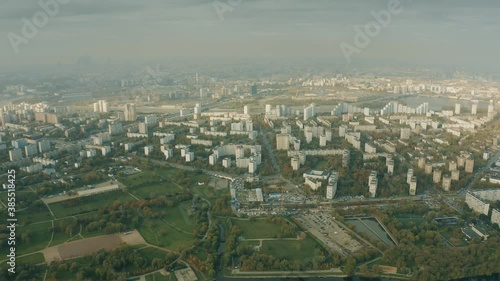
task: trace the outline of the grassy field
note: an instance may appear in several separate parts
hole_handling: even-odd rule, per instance
[[[394,217],[399,221],[406,227],[408,226],[410,222],[412,222],[416,224],[416,226],[418,226],[422,224],[424,220],[423,221],[422,216],[417,215],[405,214],[399,214]]]
[[[18,234],[17,243],[17,255],[21,255],[31,253],[45,248],[50,240],[52,234],[51,227],[52,226],[51,222],[43,222],[45,223],[34,224],[23,226],[19,226],[17,229],[17,236]],[[23,235],[27,235],[29,238],[23,240]]]
[[[150,219],[140,226],[138,230],[146,241],[151,244],[166,248],[173,251],[179,251],[180,248],[187,248],[192,246],[193,240],[193,236],[177,230],[170,226],[164,222],[158,219]]]
[[[42,253],[36,253],[24,257],[18,258],[16,262],[17,262],[20,264],[30,264],[34,265],[38,264],[43,263],[45,262],[44,257]]]
[[[305,239],[299,240],[281,240],[263,241],[261,252],[274,256],[278,258],[292,260],[300,260],[314,256],[314,250],[320,246],[311,238],[307,236]]]
[[[194,221],[190,218],[189,214],[191,207],[191,201],[187,201],[180,204],[176,207],[167,209],[167,215],[163,219],[170,223],[175,227],[187,232],[191,233],[195,230],[196,226]]]
[[[285,237],[281,230],[281,225],[266,221],[265,219],[257,219],[253,221],[249,220],[243,220],[233,219],[232,223],[240,228],[243,232],[242,236],[246,239],[274,238]]]
[[[102,207],[110,206],[116,201],[124,202],[127,201],[134,201],[135,199],[126,192],[122,190],[117,190],[90,196],[83,197],[66,201],[49,204],[49,206],[52,211],[57,218],[61,218],[65,217],[97,210]]]
[[[29,189],[25,190],[16,190],[16,215],[19,224],[27,224],[35,222],[44,221],[52,219],[49,211],[47,208],[34,192]],[[7,192],[0,192],[0,199],[5,205],[7,202]]]
[[[130,193],[139,198],[144,199],[154,198],[160,196],[167,196],[181,191],[183,187],[190,185],[191,181],[195,181],[197,177],[192,173],[186,172],[176,169],[160,169],[153,171],[144,171],[140,173],[120,178],[120,182],[127,186]],[[184,178],[186,183],[181,185],[175,184],[180,178]],[[186,173],[182,177],[180,173]]]
[[[156,174],[162,178],[168,181],[175,182],[182,186],[187,188],[189,187],[198,186],[198,182],[208,183],[210,177],[204,174],[200,173],[200,174],[193,172],[172,168],[167,168],[165,169],[160,169],[156,171]]]
[[[135,196],[142,199],[150,199],[155,198],[161,196],[166,196],[177,193],[181,190],[172,183],[166,182],[158,182],[156,183],[146,184],[143,186],[136,187],[132,187],[128,188],[129,192]]]
[[[138,250],[141,254],[141,255],[149,260],[153,260],[155,258],[162,259],[162,261],[165,257],[166,252],[156,248],[152,247],[145,247],[147,248],[142,248]]]
[[[156,180],[154,176],[154,172],[150,171],[144,171],[139,173],[127,176],[121,177],[117,180],[123,184],[128,187],[132,187],[140,185],[150,181],[154,182]]]
[[[244,241],[240,241],[239,244],[242,245],[256,247],[254,246],[259,246],[260,244],[260,242],[258,241],[248,241],[242,240]]]
[[[36,208],[29,207],[25,209],[21,209],[21,210],[16,213],[18,221],[22,224],[27,224],[35,222],[51,220],[52,218],[51,214],[46,206],[41,200],[37,200],[37,202],[39,202],[43,204],[43,205],[38,205],[41,207],[34,209]],[[21,207],[22,208],[22,204]]]
[[[64,243],[72,238],[72,236],[68,236],[70,235],[64,232],[56,231],[55,233],[54,231],[54,236],[52,241],[50,245],[48,246],[53,246],[58,245]],[[70,241],[75,241],[81,239],[78,235],[77,237],[75,237]],[[74,236],[76,233],[73,234],[73,235]]]
[[[146,281],[174,281],[175,279],[175,277],[173,273],[168,274],[170,275],[164,276],[158,272],[156,272],[156,273],[148,275],[146,275]],[[174,279],[171,278],[173,277]]]

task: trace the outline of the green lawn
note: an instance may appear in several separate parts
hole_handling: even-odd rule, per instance
[[[146,281],[172,281],[171,276],[173,273],[170,274],[166,276],[163,276],[161,273],[157,272],[156,273],[148,275],[146,275]],[[175,276],[174,277],[175,279]]]
[[[16,190],[16,217],[18,220],[18,224],[27,224],[35,222],[50,220],[53,219],[49,211],[45,205],[34,192],[29,189],[23,190]],[[0,200],[5,204],[7,204],[7,192],[2,191],[0,194]]]
[[[407,227],[410,222],[412,222],[416,224],[416,226],[417,226],[421,225],[424,221],[422,218],[422,216],[410,214],[399,214],[394,217],[404,225],[404,227]]]
[[[192,234],[196,227],[195,222],[190,218],[189,214],[191,207],[191,201],[187,201],[180,204],[176,207],[167,209],[167,215],[162,218],[177,228]]]
[[[162,260],[165,259],[166,252],[156,248],[152,247],[145,247],[147,248],[142,248],[138,250],[141,254],[144,257],[151,261],[155,258],[162,259]]]
[[[44,257],[45,256],[41,253],[36,253],[23,257],[19,258],[15,261],[19,264],[30,264],[34,265],[38,264],[43,263],[45,262]]]
[[[179,251],[180,247],[188,248],[188,247],[192,246],[193,240],[193,235],[190,235],[183,232],[178,231],[164,222],[158,219],[149,219],[140,226],[139,231],[146,241],[151,244],[166,248],[173,251]]]
[[[121,177],[117,180],[123,184],[128,187],[138,186],[139,185],[147,183],[149,181],[155,182],[154,173],[151,171],[144,171],[139,173],[123,177]]]
[[[49,246],[50,247],[64,243],[70,239],[72,238],[69,234],[60,231],[56,231],[54,234],[53,240]],[[78,239],[82,239],[80,238],[78,236]],[[75,241],[76,239],[77,237],[75,237]]]
[[[259,246],[260,244],[260,242],[258,241],[248,241],[242,240],[244,241],[240,241],[239,244],[242,245],[255,247],[253,246]]]
[[[144,184],[144,186],[132,187],[128,188],[128,191],[135,196],[142,199],[150,199],[155,198],[161,196],[165,196],[174,194],[180,191],[180,189],[172,183],[166,182],[156,182],[158,183]]]
[[[246,239],[272,238],[285,237],[281,230],[281,225],[266,221],[265,219],[257,219],[253,221],[249,220],[232,219],[232,223],[240,228],[243,232],[242,236]]]
[[[44,221],[50,220],[53,219],[49,211],[46,206],[47,205],[42,204],[39,208],[34,209],[36,208],[29,207],[21,210],[16,213],[18,221],[21,224],[27,224],[35,222]],[[41,199],[37,201],[41,202]]]
[[[97,210],[103,207],[110,206],[116,201],[124,202],[129,201],[134,201],[135,199],[126,192],[122,190],[116,190],[95,195],[78,198],[55,203],[49,204],[49,206],[52,211],[57,218],[60,218],[78,214],[80,214]]]
[[[263,241],[261,252],[274,256],[278,258],[292,260],[300,260],[314,256],[314,250],[319,247],[320,247],[314,240],[307,236],[304,240],[281,240]]]
[[[149,170],[136,174],[120,178],[120,182],[127,186],[130,193],[142,199],[154,198],[160,196],[173,194],[182,190],[175,183],[179,178],[179,174],[184,171],[171,168],[166,169],[160,169],[155,171]],[[193,175],[188,176],[184,175],[184,179],[195,180],[189,177]]]
[[[17,239],[16,244],[17,248],[17,255],[21,255],[31,253],[45,248],[50,240],[52,234],[51,227],[51,222],[43,222],[45,223],[33,224],[24,226],[20,226],[16,229],[17,235]],[[24,233],[28,234],[29,239],[22,239]]]
[[[198,182],[208,183],[210,176],[206,175],[202,173],[200,174],[193,172],[179,169],[171,168],[163,168],[156,171],[156,174],[161,177],[168,181],[175,182],[184,187],[191,187],[198,186]]]

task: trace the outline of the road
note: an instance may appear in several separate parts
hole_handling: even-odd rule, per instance
[[[268,139],[266,134],[263,131],[261,126],[260,129],[260,134],[267,151],[269,153],[269,157],[272,165],[273,165],[275,172],[275,174],[281,174],[281,171],[276,159],[274,152]]]
[[[488,160],[484,168],[482,168],[478,171],[476,173],[473,179],[469,182],[467,186],[461,190],[459,194],[456,195],[456,197],[465,198],[467,192],[474,183],[476,181],[482,176],[483,176],[483,172],[486,171],[492,167],[494,163],[500,159],[500,151],[499,151]]]

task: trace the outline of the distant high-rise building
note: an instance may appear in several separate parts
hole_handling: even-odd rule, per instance
[[[51,144],[49,140],[42,140],[38,142],[38,148],[40,153],[43,153],[50,150],[51,148]]]
[[[100,112],[104,113],[108,112],[108,104],[106,100],[99,100],[93,104],[94,110],[94,112]]]
[[[346,167],[345,168],[349,166],[350,160],[350,150],[346,149],[343,151],[342,158],[342,167]]]
[[[433,182],[436,184],[442,181],[441,180],[442,171],[438,169],[435,169],[433,172]]]
[[[23,138],[23,139],[12,140],[11,143],[12,147],[14,148],[18,148],[23,149],[28,144],[26,139]]]
[[[452,180],[450,176],[448,175],[443,175],[443,178],[442,187],[444,191],[450,191],[451,187],[451,182]]]
[[[369,191],[370,197],[374,198],[376,196],[376,192],[378,187],[378,182],[377,173],[376,171],[372,171],[369,176],[368,183],[369,187]]]
[[[493,100],[490,100],[490,102],[488,106],[488,111],[487,109],[488,116],[489,116],[494,113],[494,107]]]
[[[425,173],[428,174],[432,174],[433,170],[433,166],[432,163],[426,163],[425,166]]]
[[[136,112],[136,108],[134,104],[126,104],[125,106],[124,113],[124,117],[125,121],[132,121],[130,122],[136,121],[137,117]]]
[[[419,157],[418,160],[418,168],[420,169],[424,169],[425,167],[426,160],[425,157]]]
[[[253,121],[250,119],[249,119],[245,121],[245,130],[248,132],[252,132],[253,130]]]
[[[347,127],[343,125],[339,126],[339,137],[345,137],[346,131],[347,131]]]
[[[248,105],[245,105],[244,108],[244,114],[247,115],[249,114],[249,109]]]
[[[411,132],[410,128],[402,128],[400,134],[400,138],[403,140],[408,140],[410,138]]]
[[[270,104],[266,104],[265,107],[265,114],[271,114],[272,110],[272,106]]]
[[[231,158],[224,158],[222,162],[223,167],[227,168],[231,167]]]
[[[251,86],[251,93],[252,95],[256,95],[258,93],[258,89],[256,84],[255,84]]]
[[[59,122],[59,116],[53,113],[39,112],[35,112],[35,120],[38,121],[43,122],[41,123],[58,124]]]
[[[296,171],[299,170],[300,166],[300,161],[298,157],[299,156],[295,156],[291,158],[291,162],[292,170]]]
[[[37,155],[38,151],[38,150],[37,146],[33,144],[30,144],[24,147],[25,151],[26,158],[27,157],[31,157]]]
[[[460,103],[456,103],[455,106],[455,113],[456,115],[460,115],[461,111],[461,105]]]
[[[332,171],[328,180],[328,183],[326,191],[326,198],[330,200],[334,198],[336,194],[337,190],[338,182],[338,173],[334,171]]]
[[[473,173],[474,169],[474,159],[470,158],[467,158],[465,164],[465,172],[469,173]]]
[[[452,171],[457,170],[457,163],[454,161],[450,161],[449,164],[448,169],[449,167],[449,171]]]
[[[411,180],[414,175],[414,170],[412,169],[408,169],[407,176],[407,183],[410,184]]]
[[[138,126],[139,130],[139,133],[142,134],[148,134],[148,124],[141,122],[141,124],[140,122]]]
[[[457,163],[458,167],[465,167],[465,162],[466,158],[463,156],[458,156],[457,159]]]
[[[150,116],[145,116],[144,124],[145,123],[149,125],[147,126],[152,125],[156,125],[158,123],[158,119],[157,116],[153,115],[148,115]]]
[[[304,121],[306,121],[310,118],[314,117],[315,115],[315,105],[316,104],[312,103],[310,105],[304,108]]]
[[[109,124],[108,127],[108,133],[111,135],[115,135],[123,133],[123,127],[121,123],[119,122],[115,122],[117,123]]]
[[[322,147],[326,146],[326,135],[320,135],[319,140],[319,146]]]
[[[413,196],[416,195],[417,185],[417,178],[414,176],[412,176],[409,183],[409,194]]]
[[[14,149],[9,151],[9,155],[10,161],[16,161],[22,159],[22,150],[18,148],[16,148]]]
[[[147,145],[149,146],[145,146],[144,149],[144,153],[146,156],[150,155],[153,151],[153,146],[151,145]]]
[[[476,115],[477,113],[477,106],[478,108],[477,102],[475,102],[472,104],[471,113],[472,115]]]
[[[277,134],[276,137],[276,146],[278,150],[287,150],[289,149],[290,141],[291,136],[288,134]]]
[[[389,175],[393,175],[394,173],[394,160],[391,159],[391,160],[386,161],[387,171],[387,172]]]

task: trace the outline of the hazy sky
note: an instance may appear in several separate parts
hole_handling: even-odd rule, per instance
[[[31,21],[35,13],[43,11],[37,1],[48,2],[56,0],[1,0],[0,5],[0,62],[1,66],[60,63],[74,63],[81,55],[91,55],[95,61],[104,61],[109,57],[113,61],[136,61],[176,57],[320,57],[343,58],[339,45],[342,41],[354,45],[355,25],[362,28],[373,19],[371,11],[387,10],[388,0],[231,0],[241,3],[223,15],[222,21],[217,12],[213,2],[227,4],[229,0],[64,0],[69,3],[59,5],[59,12],[50,18],[47,25],[40,28],[34,37],[18,45],[19,53],[15,53],[8,34],[22,36],[23,16]],[[390,24],[371,40],[370,44],[352,57],[354,62],[366,60],[379,60],[391,63],[413,63],[476,66],[500,69],[500,0],[401,0],[402,13],[392,16]]]

